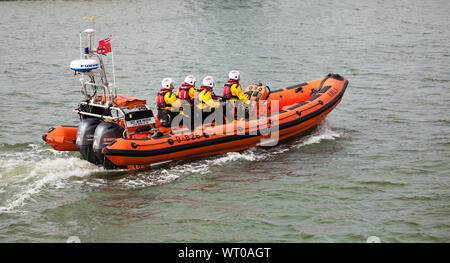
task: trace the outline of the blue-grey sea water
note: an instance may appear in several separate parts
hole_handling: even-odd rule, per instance
[[[69,236],[78,236],[82,242],[365,242],[369,236],[378,236],[382,242],[450,242],[450,91],[450,2],[407,0],[391,1],[265,0],[109,1],[0,1],[0,222],[0,242],[65,242]],[[163,77],[172,77],[179,86],[186,75],[194,74],[198,80],[207,75],[215,76],[218,94],[231,69],[241,70],[243,86],[261,82],[275,89],[320,78],[333,71],[345,76],[350,82],[342,101],[321,124],[303,135],[271,148],[254,148],[212,157],[174,162],[148,170],[136,172],[118,171],[109,172],[82,160],[79,153],[56,152],[45,145],[41,138],[48,128],[57,125],[77,125],[79,116],[72,112],[82,97],[78,78],[69,69],[70,60],[79,58],[79,32],[89,27],[96,28],[96,41],[112,35],[116,80],[119,92],[147,99],[151,106]],[[110,57],[108,53],[107,68],[111,71]]]

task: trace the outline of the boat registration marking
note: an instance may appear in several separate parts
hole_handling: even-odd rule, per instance
[[[189,134],[191,135],[185,134],[187,135],[179,136],[175,136],[176,141],[177,143],[181,143],[183,141],[187,141],[199,139],[203,136],[196,134]]]
[[[331,89],[326,93],[331,97],[335,96],[337,92],[336,88],[333,88]]]
[[[147,118],[135,120],[130,120],[126,122],[126,126],[129,128],[139,126],[146,125],[155,124],[155,121],[153,117],[149,117],[151,118]]]

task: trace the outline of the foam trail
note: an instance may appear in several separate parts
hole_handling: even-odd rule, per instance
[[[0,213],[5,212],[12,211],[22,206],[36,195],[40,193],[48,186],[55,188],[63,188],[67,185],[65,183],[69,177],[83,177],[88,175],[94,171],[102,171],[102,169],[85,161],[66,153],[59,152],[49,149],[42,149],[37,145],[31,144],[26,148],[21,151],[7,152],[3,152],[0,156]]]
[[[223,164],[232,161],[242,160],[251,161],[256,161],[261,159],[265,157],[264,156],[256,152],[255,148],[251,148],[242,152],[230,152],[225,154],[225,156],[220,157],[216,159],[206,161],[209,163],[217,165]]]
[[[316,131],[315,131],[310,135],[304,137],[300,140],[300,144],[296,145],[296,149],[307,145],[319,143],[323,140],[335,140],[333,139],[338,138],[342,135],[341,134],[330,129],[327,122],[324,122],[318,126]]]
[[[6,200],[6,204],[0,207],[0,212],[4,212],[13,210],[24,205],[27,200],[32,199],[32,197],[40,193],[46,186],[50,186],[54,188],[64,188],[65,186],[64,181],[71,177],[83,177],[88,175],[93,171],[101,169],[79,158],[72,157],[67,159],[63,158],[41,160],[25,177],[23,177],[18,181],[14,182],[18,191],[12,194],[12,197]]]
[[[170,183],[187,174],[204,174],[208,173],[209,169],[208,163],[203,160],[182,164],[173,164],[167,168],[157,168],[145,171],[139,172],[131,176],[128,176],[119,180],[118,183],[127,187],[135,188],[139,188],[152,186]]]

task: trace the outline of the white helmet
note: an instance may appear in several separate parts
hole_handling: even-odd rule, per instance
[[[192,75],[188,75],[187,77],[186,75],[185,81],[184,79],[185,83],[186,83],[192,86],[195,86],[196,80],[194,76]]]
[[[240,72],[236,70],[233,70],[229,72],[229,79],[238,80],[240,80]]]
[[[168,89],[172,89],[174,88],[173,83],[174,83],[172,78],[164,78],[161,83],[162,87]]]
[[[206,76],[203,80],[203,86],[205,86],[213,88],[215,83],[214,84],[214,80],[212,76]]]

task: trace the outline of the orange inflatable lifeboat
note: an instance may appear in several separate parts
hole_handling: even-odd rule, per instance
[[[328,74],[326,77],[278,90],[272,91],[267,87],[262,85],[251,85],[244,91],[247,95],[256,105],[253,116],[241,121],[234,120],[221,125],[207,124],[201,125],[192,131],[182,127],[178,129],[172,129],[172,133],[156,138],[149,137],[139,138],[118,138],[103,148],[102,153],[116,167],[124,167],[132,169],[144,168],[156,163],[195,157],[207,156],[242,150],[257,146],[272,146],[283,140],[299,134],[320,123],[340,103],[349,81],[337,74]]]
[[[242,150],[257,146],[272,146],[283,140],[297,135],[322,122],[325,118],[340,102],[349,82],[341,75],[329,73],[326,77],[273,91],[261,84],[248,86],[245,91],[248,98],[253,101],[254,106],[251,115],[239,121],[235,119],[219,125],[212,123],[199,125],[192,131],[182,126],[172,128],[171,132],[158,137],[151,136],[157,129],[159,122],[154,114],[146,105],[146,101],[126,95],[116,95],[112,101],[111,106],[104,108],[103,104],[109,100],[104,96],[93,97],[91,103],[81,102],[76,112],[80,114],[81,122],[79,126],[57,126],[52,128],[43,136],[43,140],[57,151],[80,151],[84,159],[95,164],[103,165],[106,169],[122,168],[137,169],[149,167],[153,164],[174,160],[213,155]],[[117,111],[114,115],[113,110]]]

